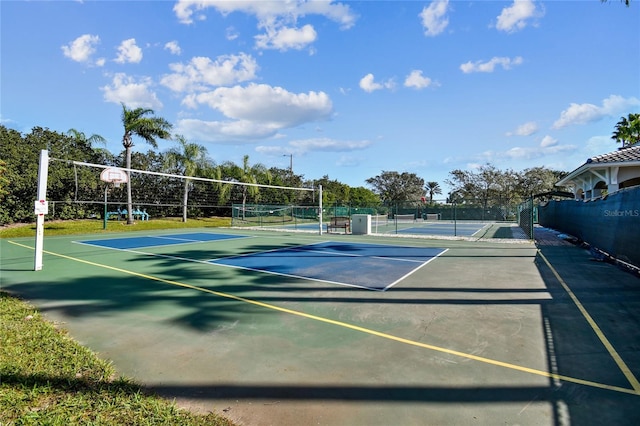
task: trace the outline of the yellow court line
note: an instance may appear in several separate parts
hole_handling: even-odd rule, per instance
[[[588,312],[571,289],[562,278],[543,253],[539,249],[538,252],[543,260],[550,269],[558,281],[568,294],[581,313],[593,330],[631,385],[636,392],[636,393],[640,393],[640,383],[606,337],[595,321]]]
[[[234,295],[162,278],[116,267],[76,258],[66,255],[44,250],[44,253],[66,259],[138,277],[171,285],[195,290],[273,310],[345,328],[413,346],[431,350],[513,370],[591,387],[640,396],[640,391],[557,374],[491,359],[407,339],[355,325],[318,316]],[[33,250],[33,248],[10,240],[9,243]]]

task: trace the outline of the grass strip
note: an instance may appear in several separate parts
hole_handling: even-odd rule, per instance
[[[171,229],[192,228],[223,227],[231,227],[231,218],[213,217],[214,218],[190,219],[184,223],[178,218],[153,219],[146,221],[137,221],[132,225],[127,225],[125,221],[109,221],[107,225],[107,230],[103,229],[104,225],[102,220],[93,220],[89,219],[83,220],[45,221],[44,228],[45,236],[84,234],[96,234],[118,232]],[[0,228],[0,238],[35,237],[36,231],[36,226],[34,222],[33,224],[22,224],[7,226]]]
[[[65,332],[43,318],[36,308],[4,292],[0,292],[0,425],[199,425],[232,426],[230,421],[214,414],[198,415],[179,408],[173,403],[150,393],[129,379],[117,376],[114,368],[110,363],[100,359],[92,352],[71,339]]]

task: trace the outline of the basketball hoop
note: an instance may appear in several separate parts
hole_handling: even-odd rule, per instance
[[[129,183],[129,177],[127,173],[123,170],[115,167],[111,167],[103,170],[100,175],[100,179],[105,182],[109,183],[113,183],[115,188],[119,187],[121,183]],[[103,225],[103,229],[107,229],[107,208],[108,186],[106,184],[104,194],[104,208]]]
[[[124,170],[114,167],[110,167],[112,168],[107,168],[102,171],[100,175],[100,179],[105,182],[114,184],[114,187],[118,188],[120,185],[120,183],[128,183],[128,174]]]

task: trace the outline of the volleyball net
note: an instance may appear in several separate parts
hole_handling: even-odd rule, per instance
[[[320,215],[318,205],[290,205],[284,206],[280,204],[232,204],[232,226],[245,226],[264,227],[283,226],[287,227],[300,225],[319,224],[320,220]]]
[[[107,165],[49,158],[48,176],[55,176],[47,187],[48,215],[53,218],[62,219],[95,218],[122,219],[128,217],[129,207],[136,219],[172,217],[210,217],[217,216],[255,219],[272,215],[276,212],[278,217],[298,217],[309,216],[312,209],[318,217],[319,188],[278,186],[265,183],[243,182],[231,177],[209,176],[186,176],[156,171],[120,168]],[[128,196],[129,189],[131,193],[130,202]]]

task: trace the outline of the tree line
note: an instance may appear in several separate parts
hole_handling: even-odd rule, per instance
[[[439,183],[425,180],[413,173],[386,171],[366,180],[367,187],[352,187],[326,175],[318,179],[308,179],[287,169],[254,164],[245,155],[241,164],[228,161],[217,164],[207,156],[206,148],[174,136],[175,146],[163,152],[149,150],[145,153],[125,150],[115,155],[102,146],[103,139],[96,135],[88,136],[74,129],[64,133],[37,127],[25,135],[0,125],[0,224],[33,221],[39,156],[40,150],[47,149],[51,158],[64,161],[52,161],[49,169],[47,199],[56,203],[49,217],[59,219],[74,219],[90,217],[102,217],[104,192],[108,189],[110,209],[115,209],[117,205],[127,206],[129,189],[134,200],[154,217],[165,216],[190,217],[231,215],[230,204],[235,203],[260,203],[274,205],[318,205],[317,192],[293,192],[252,185],[307,188],[323,187],[323,206],[371,207],[404,204],[408,206],[441,204],[444,200],[436,198],[443,193]],[[501,171],[487,164],[477,172],[454,170],[447,183],[455,188],[446,201],[472,204],[497,202],[502,199],[514,202],[536,191],[550,190],[560,174],[539,167],[521,173]],[[136,178],[132,184],[114,188],[99,180],[99,170],[74,166],[70,161],[121,167],[127,164],[127,155],[131,161],[127,168],[174,175],[207,178],[217,182],[182,179],[178,181],[169,178],[143,175]],[[224,185],[222,181],[247,183],[251,185]]]
[[[323,186],[323,201],[326,206],[341,203],[361,205],[379,203],[380,199],[371,189],[346,185],[326,175],[318,179],[307,179],[301,174],[294,174],[291,170],[251,163],[247,154],[240,165],[228,160],[218,164],[209,158],[205,147],[189,142],[179,134],[172,137],[176,145],[162,153],[152,148],[145,153],[126,149],[115,155],[101,145],[105,141],[97,135],[88,136],[74,129],[63,133],[36,126],[27,135],[0,125],[0,225],[33,221],[40,150],[47,149],[51,158],[48,175],[47,200],[56,204],[53,210],[50,206],[48,218],[63,219],[75,219],[91,217],[102,217],[106,189],[110,211],[121,207],[131,213],[138,206],[143,207],[154,217],[175,216],[187,221],[187,217],[218,216],[231,216],[231,204],[258,203],[274,205],[318,205],[317,192],[290,191],[262,186],[306,188],[311,189]],[[188,176],[204,179],[173,179],[169,177],[143,174],[132,179],[130,185],[124,184],[117,188],[100,180],[100,169],[78,166],[71,162],[77,162],[139,170],[165,175]],[[239,182],[246,185],[231,185]]]
[[[182,136],[169,134],[172,127],[166,120],[155,117],[152,110],[138,108],[131,111],[123,105],[122,118],[124,130],[122,152],[113,154],[102,146],[106,140],[98,135],[88,135],[75,129],[62,133],[39,127],[24,135],[15,130],[0,125],[0,225],[33,221],[39,153],[46,148],[52,158],[184,176],[210,178],[211,182],[188,179],[174,180],[144,176],[121,188],[106,188],[93,171],[76,167],[64,162],[49,168],[48,199],[58,203],[50,218],[71,219],[101,216],[104,196],[108,195],[110,204],[121,204],[126,206],[132,221],[133,198],[156,216],[197,217],[211,215],[230,216],[232,203],[260,203],[278,205],[318,205],[317,194],[314,190],[302,193],[258,186],[265,185],[314,189],[323,186],[323,206],[378,207],[377,211],[391,211],[390,206],[404,205],[404,209],[426,211],[442,205],[477,206],[483,209],[499,207],[507,217],[517,204],[536,194],[549,193],[557,189],[553,185],[567,173],[542,167],[529,168],[523,171],[501,170],[489,163],[473,170],[452,170],[445,182],[453,189],[445,197],[439,182],[425,180],[414,173],[383,170],[380,174],[366,180],[367,187],[352,187],[326,175],[318,179],[309,179],[290,170],[250,163],[249,156],[245,155],[241,165],[229,161],[217,164],[209,158],[205,147],[188,141]],[[640,139],[640,114],[629,114],[618,122],[612,136],[624,148],[637,144]],[[133,151],[133,136],[140,138],[156,149],[145,153]],[[176,145],[165,152],[157,152],[157,138],[171,139]],[[241,183],[248,185],[227,185],[222,182]]]

